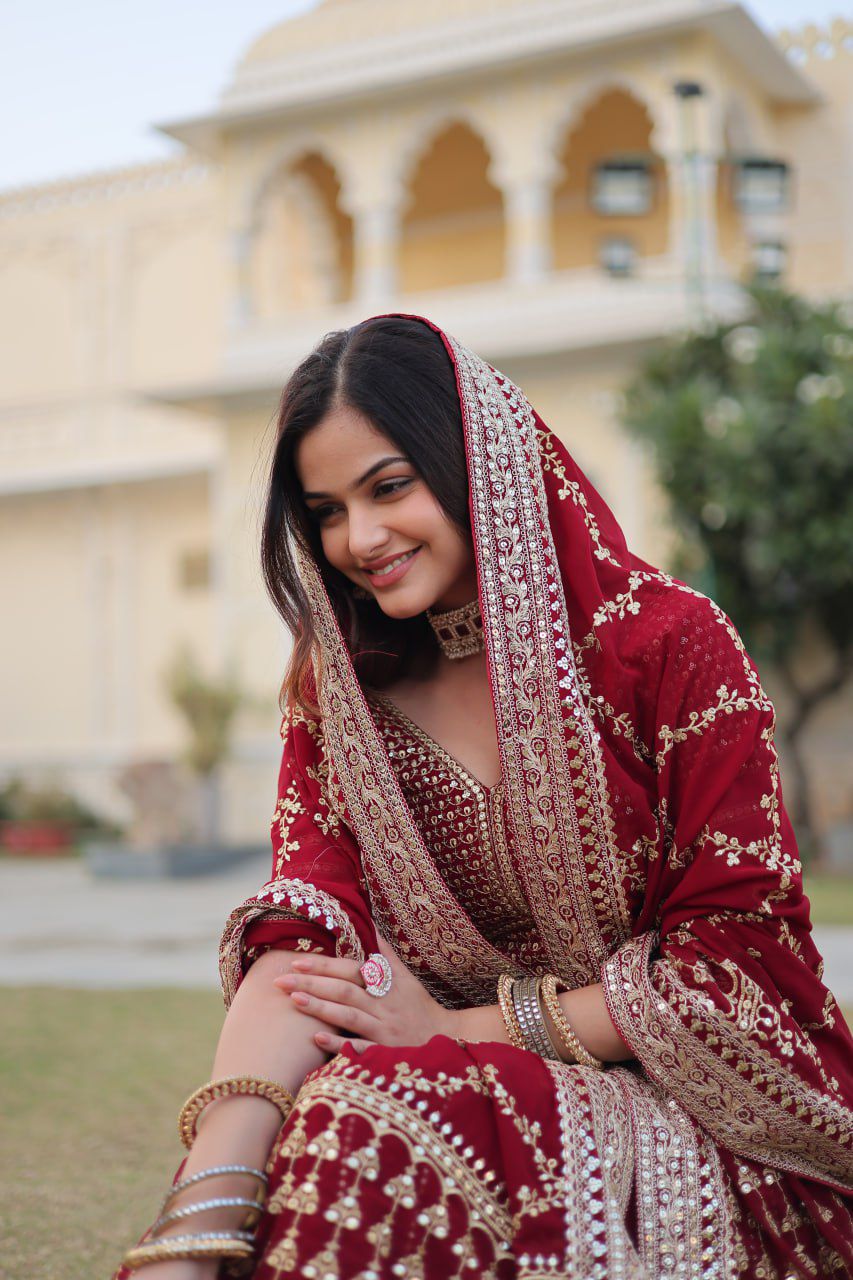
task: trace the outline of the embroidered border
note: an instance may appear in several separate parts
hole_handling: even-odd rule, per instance
[[[320,924],[329,930],[336,939],[336,955],[363,961],[364,951],[349,917],[336,898],[301,879],[278,878],[268,883],[253,897],[247,900],[233,911],[226,922],[219,948],[220,976],[226,1008],[230,1006],[243,975],[242,960],[243,935],[248,926],[261,918],[276,920],[306,920]]]
[[[300,550],[298,556],[303,583],[314,607],[314,615],[322,646],[323,668],[318,679],[327,747],[335,777],[345,799],[350,825],[356,837],[371,890],[372,907],[379,930],[391,938],[399,934],[410,946],[403,958],[415,968],[429,987],[435,973],[443,985],[475,1004],[507,968],[507,958],[483,937],[447,887],[426,847],[401,790],[384,745],[353,667],[314,559]]]
[[[664,1089],[676,1071],[684,1104],[723,1145],[747,1158],[801,1175],[830,1182],[840,1189],[852,1189],[849,1149],[853,1143],[853,1116],[847,1107],[804,1083],[752,1039],[747,1038],[732,1018],[715,1006],[709,996],[678,981],[675,967],[660,959],[655,964],[667,987],[665,994],[655,988],[649,964],[657,936],[650,932],[628,943],[602,967],[601,979],[611,1019],[652,1078]]]
[[[585,705],[574,663],[566,604],[547,511],[538,440],[531,407],[516,386],[448,336],[455,357],[471,474],[484,478],[472,491],[473,524],[498,732],[516,846],[535,854],[523,864],[527,874],[525,890],[554,970],[575,983],[594,981],[603,958],[629,934],[629,918],[618,862],[599,734]],[[571,786],[561,786],[559,779],[571,779]],[[582,860],[586,875],[576,874]]]

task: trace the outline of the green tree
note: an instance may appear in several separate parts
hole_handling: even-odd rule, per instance
[[[649,355],[625,393],[624,424],[651,447],[659,480],[669,496],[681,540],[678,573],[715,598],[730,615],[757,656],[773,663],[790,696],[790,712],[781,728],[796,789],[791,812],[806,854],[821,852],[801,736],[817,709],[841,690],[853,669],[853,302],[812,303],[780,290],[754,285],[747,290],[748,316],[738,323],[717,323],[665,343]],[[805,636],[818,631],[829,661],[818,677],[805,678],[796,657]]]

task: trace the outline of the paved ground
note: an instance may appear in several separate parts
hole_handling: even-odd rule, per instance
[[[268,878],[270,861],[266,855],[241,864],[237,869],[201,877],[164,880],[126,880],[94,879],[80,861],[59,859],[43,863],[14,859],[0,861],[0,984],[82,987],[205,987],[218,985],[217,960],[218,941],[229,912]]]
[[[269,872],[269,859],[265,854],[227,872],[184,880],[94,880],[78,860],[57,860],[46,863],[10,859],[0,862],[0,984],[81,987],[217,986],[217,945],[228,912],[263,883]],[[853,1008],[853,928],[821,926],[815,930],[817,944],[826,962],[826,981],[843,1005]]]

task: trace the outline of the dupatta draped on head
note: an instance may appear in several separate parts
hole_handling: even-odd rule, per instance
[[[782,804],[771,706],[732,623],[713,603],[630,553],[615,518],[513,382],[422,317],[407,317],[429,325],[442,339],[455,371],[464,427],[472,530],[504,789],[523,890],[541,945],[542,966],[574,987],[601,982],[614,1024],[639,1061],[642,1076],[673,1099],[725,1148],[742,1156],[844,1190],[853,1186],[849,1032],[821,978],[821,961],[813,945],[793,835]],[[285,750],[273,833],[275,877],[232,916],[223,939],[223,982],[229,999],[255,949],[267,945],[313,946],[359,958],[376,947],[376,928],[436,996],[450,1006],[493,1003],[499,973],[521,969],[482,935],[441,878],[407,806],[333,613],[318,564],[301,548],[300,565],[320,644],[317,675],[321,720],[293,708],[285,718]]]

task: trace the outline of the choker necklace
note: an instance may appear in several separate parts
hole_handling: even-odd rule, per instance
[[[431,609],[426,609],[426,614],[441,649],[445,656],[453,661],[486,650],[484,630],[479,600],[475,599],[469,603],[453,610],[438,612]]]

